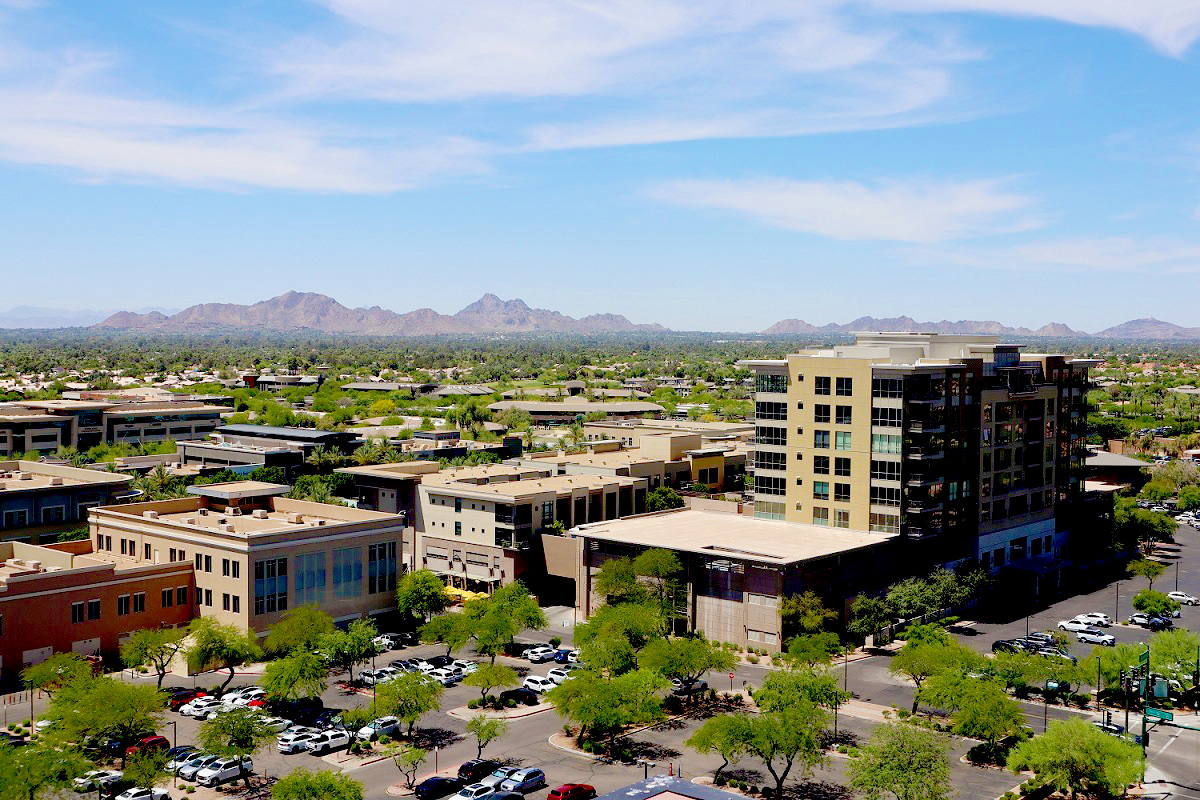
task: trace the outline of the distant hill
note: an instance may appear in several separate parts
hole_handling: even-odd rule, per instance
[[[1087,335],[1075,331],[1060,323],[1050,323],[1035,330],[1022,327],[1009,327],[995,321],[981,321],[969,320],[930,322],[918,322],[907,316],[890,318],[861,317],[845,324],[833,323],[818,327],[797,319],[783,320],[766,329],[763,333],[777,335],[849,333],[867,331],[922,332],[965,334],[982,334],[1032,336],[1068,336]]]
[[[1187,340],[1200,340],[1200,327],[1187,328],[1171,323],[1151,318],[1143,318],[1126,322],[1103,330],[1097,333],[1097,337],[1124,339]]]
[[[342,334],[410,336],[506,332],[594,333],[668,330],[657,324],[635,324],[619,314],[599,314],[576,319],[554,311],[531,308],[519,299],[505,301],[493,294],[486,294],[454,315],[444,315],[426,307],[401,314],[378,307],[350,309],[322,294],[291,291],[273,298],[249,305],[211,303],[192,306],[174,314],[119,312],[96,324],[94,328],[164,332],[199,332],[244,329],[287,331],[309,330]]]
[[[50,329],[91,326],[109,317],[114,312],[91,310],[72,310],[30,306],[18,306],[6,311],[0,311],[0,329]],[[152,309],[143,309],[140,311],[149,311]]]

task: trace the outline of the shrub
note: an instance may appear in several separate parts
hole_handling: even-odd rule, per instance
[[[777,655],[772,655],[770,660],[772,665],[777,667],[782,665],[782,659]]]
[[[508,708],[515,708],[517,704],[514,698],[509,697],[505,699],[505,706]]]
[[[663,700],[662,705],[663,709],[669,714],[680,714],[683,710],[683,704],[680,697],[673,695],[669,695]]]
[[[755,664],[759,663],[760,658],[756,655],[751,654],[747,658],[750,664]]]
[[[473,698],[467,704],[468,708],[473,709],[477,709],[481,704],[481,699],[477,698]]]
[[[725,786],[728,782],[724,775],[719,775],[714,778],[713,782],[714,786],[720,787]]]
[[[897,714],[900,719],[907,719],[911,714],[909,710],[905,709],[897,709]]]
[[[738,779],[730,779],[727,784],[732,788],[740,788],[743,782]]]
[[[573,734],[574,730],[570,724],[564,724],[562,728],[564,735],[570,736]]]
[[[389,744],[391,742],[391,738],[386,734],[381,734],[378,738],[378,743],[382,746]]]
[[[845,745],[837,745],[837,752],[845,755],[848,751],[848,747]]]
[[[758,791],[758,787],[754,785],[748,785],[750,786],[746,787],[746,791],[750,793],[757,793]]]
[[[558,648],[562,642],[562,638],[558,636],[554,636],[549,639],[549,644],[551,647]]]
[[[21,726],[24,727],[29,727],[31,723],[30,719],[26,718],[21,722]]]

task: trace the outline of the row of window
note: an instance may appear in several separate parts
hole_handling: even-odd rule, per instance
[[[289,567],[287,557],[255,561],[254,603],[255,615],[288,610],[288,583]],[[334,549],[329,575],[335,599],[355,598],[361,596],[364,573],[361,547]],[[295,556],[295,571],[294,576],[295,602],[299,604],[324,603],[327,576],[324,551]],[[366,575],[368,593],[373,594],[394,591],[397,578],[397,547],[395,542],[382,542],[368,545]]]
[[[850,502],[850,484],[836,483],[833,486],[833,500],[840,502]],[[813,486],[813,498],[820,500],[828,500],[830,497],[830,486],[829,482],[821,481],[814,481]]]
[[[832,407],[833,415],[831,418],[831,406],[827,404],[814,404],[814,423],[830,423],[831,419],[836,419],[836,424],[843,425],[848,425],[852,424],[852,406],[839,405]]]
[[[819,526],[829,527],[831,522],[830,509],[823,507],[813,507],[812,524]],[[832,527],[845,528],[850,528],[850,512],[847,510],[835,510],[832,519]]]
[[[101,620],[102,614],[102,606],[100,598],[71,603],[71,623],[78,624],[87,621]],[[136,592],[136,593],[119,595],[116,599],[116,615],[121,616],[146,612],[146,592]],[[177,599],[179,606],[187,603],[188,586],[162,589],[162,607],[167,608],[172,606]]]
[[[877,407],[872,409],[872,425],[878,427],[901,427],[903,415],[902,409],[898,408]]]
[[[819,395],[831,395],[831,383],[834,390],[833,393],[837,396],[853,396],[853,382],[852,378],[844,377],[839,377],[834,380],[829,377],[814,377],[814,394]]]
[[[848,451],[852,449],[852,438],[850,432],[834,432],[832,439],[836,450]],[[814,439],[813,447],[816,449],[829,449],[831,440],[831,431],[814,431]]]
[[[787,432],[786,428],[774,427],[761,427],[756,428],[755,442],[759,444],[776,445],[787,445]]]
[[[851,459],[846,457],[837,457],[832,459],[833,467],[833,474],[840,477],[849,477],[851,474]],[[831,457],[827,456],[818,456],[813,456],[813,472],[816,474],[830,474]]]

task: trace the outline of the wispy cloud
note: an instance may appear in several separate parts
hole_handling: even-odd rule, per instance
[[[1200,272],[1200,244],[1180,240],[1113,236],[1083,237],[1047,240],[1002,248],[953,248],[913,251],[908,255],[912,261],[925,264],[948,264],[964,267],[1010,271],[1059,272],[1087,274],[1103,273],[1152,274],[1183,274]]]
[[[803,181],[775,178],[735,180],[679,180],[655,184],[646,189],[650,197],[666,203],[736,212],[770,226],[843,240],[880,240],[915,243],[929,243],[1035,228],[1041,223],[1027,214],[1035,199],[1008,189],[1008,180],[941,181],[927,180],[890,181],[872,185],[847,181]]]

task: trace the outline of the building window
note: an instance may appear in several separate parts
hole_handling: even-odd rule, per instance
[[[174,548],[169,548],[169,561],[174,563],[177,559],[177,550]]]
[[[85,619],[85,606],[83,602],[71,603],[71,620],[73,624],[83,623]]]
[[[846,510],[836,510],[834,517],[834,527],[843,528],[850,528],[850,512]]]
[[[852,378],[846,377],[840,377],[836,379],[836,390],[835,392],[837,396],[853,396],[853,388]]]
[[[848,451],[852,449],[851,444],[852,438],[850,432],[837,432],[835,436],[835,449],[844,451]]]
[[[93,599],[88,601],[87,606],[87,612],[88,620],[91,621],[99,620],[101,617],[101,601],[98,599]]]
[[[204,555],[204,571],[207,573],[212,573],[213,569],[212,564],[212,559],[211,555]]]
[[[188,603],[188,587],[176,587],[176,604],[180,606],[186,606]]]
[[[212,607],[213,603],[212,597],[212,593],[211,589],[204,589],[204,605],[208,607]]]
[[[895,487],[875,486],[870,486],[870,503],[874,505],[893,506],[898,507],[901,503],[901,490]]]
[[[852,406],[837,405],[836,408],[836,424],[841,425],[848,425],[852,424]]]
[[[230,560],[226,558],[222,560],[222,575],[225,577],[230,577]]]
[[[462,525],[461,521],[455,521],[454,526],[454,536],[462,536]]]
[[[354,598],[362,595],[362,560],[360,546],[335,550],[333,554],[333,580],[335,598]],[[456,529],[460,526],[456,522]]]
[[[872,392],[874,397],[881,398],[903,398],[903,380],[891,378],[873,378],[872,383]]]
[[[786,453],[782,452],[758,450],[755,454],[755,467],[759,469],[765,469],[782,470],[786,468]],[[701,470],[701,472],[708,472],[708,470]]]
[[[869,513],[869,527],[870,531],[896,534],[899,533],[899,515],[876,513]]]
[[[778,445],[787,445],[787,432],[786,428],[767,427],[756,427],[756,433],[755,440],[757,444]]]
[[[754,490],[756,494],[775,495],[784,495],[786,492],[786,478],[755,475],[755,479]]]
[[[233,595],[232,600],[232,613],[240,613],[240,595]]]
[[[780,420],[787,420],[787,407],[786,403],[771,402],[756,402],[755,407],[755,415],[757,419]]]
[[[117,597],[116,612],[118,616],[127,615],[130,613],[130,595],[121,595]]]
[[[901,466],[899,462],[871,460],[871,478],[877,480],[899,481],[901,478]]]
[[[814,448],[819,449],[829,449],[830,445],[830,431],[814,431]]]
[[[127,540],[122,538],[120,541],[120,551],[121,555],[127,555]]]
[[[144,543],[144,554],[143,559],[147,561],[152,560],[152,545],[149,543]]]
[[[231,611],[231,596],[227,593],[223,593],[222,598],[222,607],[224,611]]]
[[[831,407],[827,404],[814,404],[814,423],[829,423],[831,420]]]
[[[884,434],[872,434],[872,452],[888,454],[897,454],[901,453],[902,441],[902,435]]]
[[[42,524],[51,524],[64,522],[65,516],[64,508],[60,506],[42,508],[41,513],[41,520]]]
[[[133,613],[141,613],[145,612],[145,592],[139,592],[133,594]]]
[[[831,377],[814,377],[814,395],[831,395]]]
[[[455,513],[460,513],[462,510],[462,497],[454,497],[454,509]]]
[[[786,393],[788,386],[788,379],[786,375],[770,374],[757,374],[755,378],[755,392]]]
[[[834,483],[834,500],[838,502],[850,502],[850,485],[842,483]]]
[[[812,524],[818,526],[829,526],[829,508],[814,507],[813,510]]]
[[[877,407],[872,409],[872,425],[880,427],[901,427],[902,423],[902,409],[897,408]]]
[[[173,591],[171,588],[161,589],[161,608],[169,608],[174,605],[173,600],[174,600]]]
[[[240,578],[240,562],[236,560],[231,560],[231,577],[235,579]]]
[[[255,562],[255,615],[287,610],[287,582],[288,574],[286,558],[260,560]]]
[[[297,605],[313,604],[320,605],[324,602],[324,592],[326,584],[325,552],[317,552],[295,556],[295,601]]]
[[[195,553],[194,558],[194,567],[197,572],[203,571],[203,555],[200,553]]]
[[[829,498],[829,483],[825,481],[813,481],[813,499],[828,500]]]
[[[830,456],[813,456],[813,474],[824,474],[826,475],[830,473]]]
[[[396,555],[397,551],[396,542],[382,542],[368,546],[368,594],[380,593],[395,590],[397,572]]]
[[[834,459],[834,475],[841,477],[849,477],[851,474],[851,459],[840,457]]]

